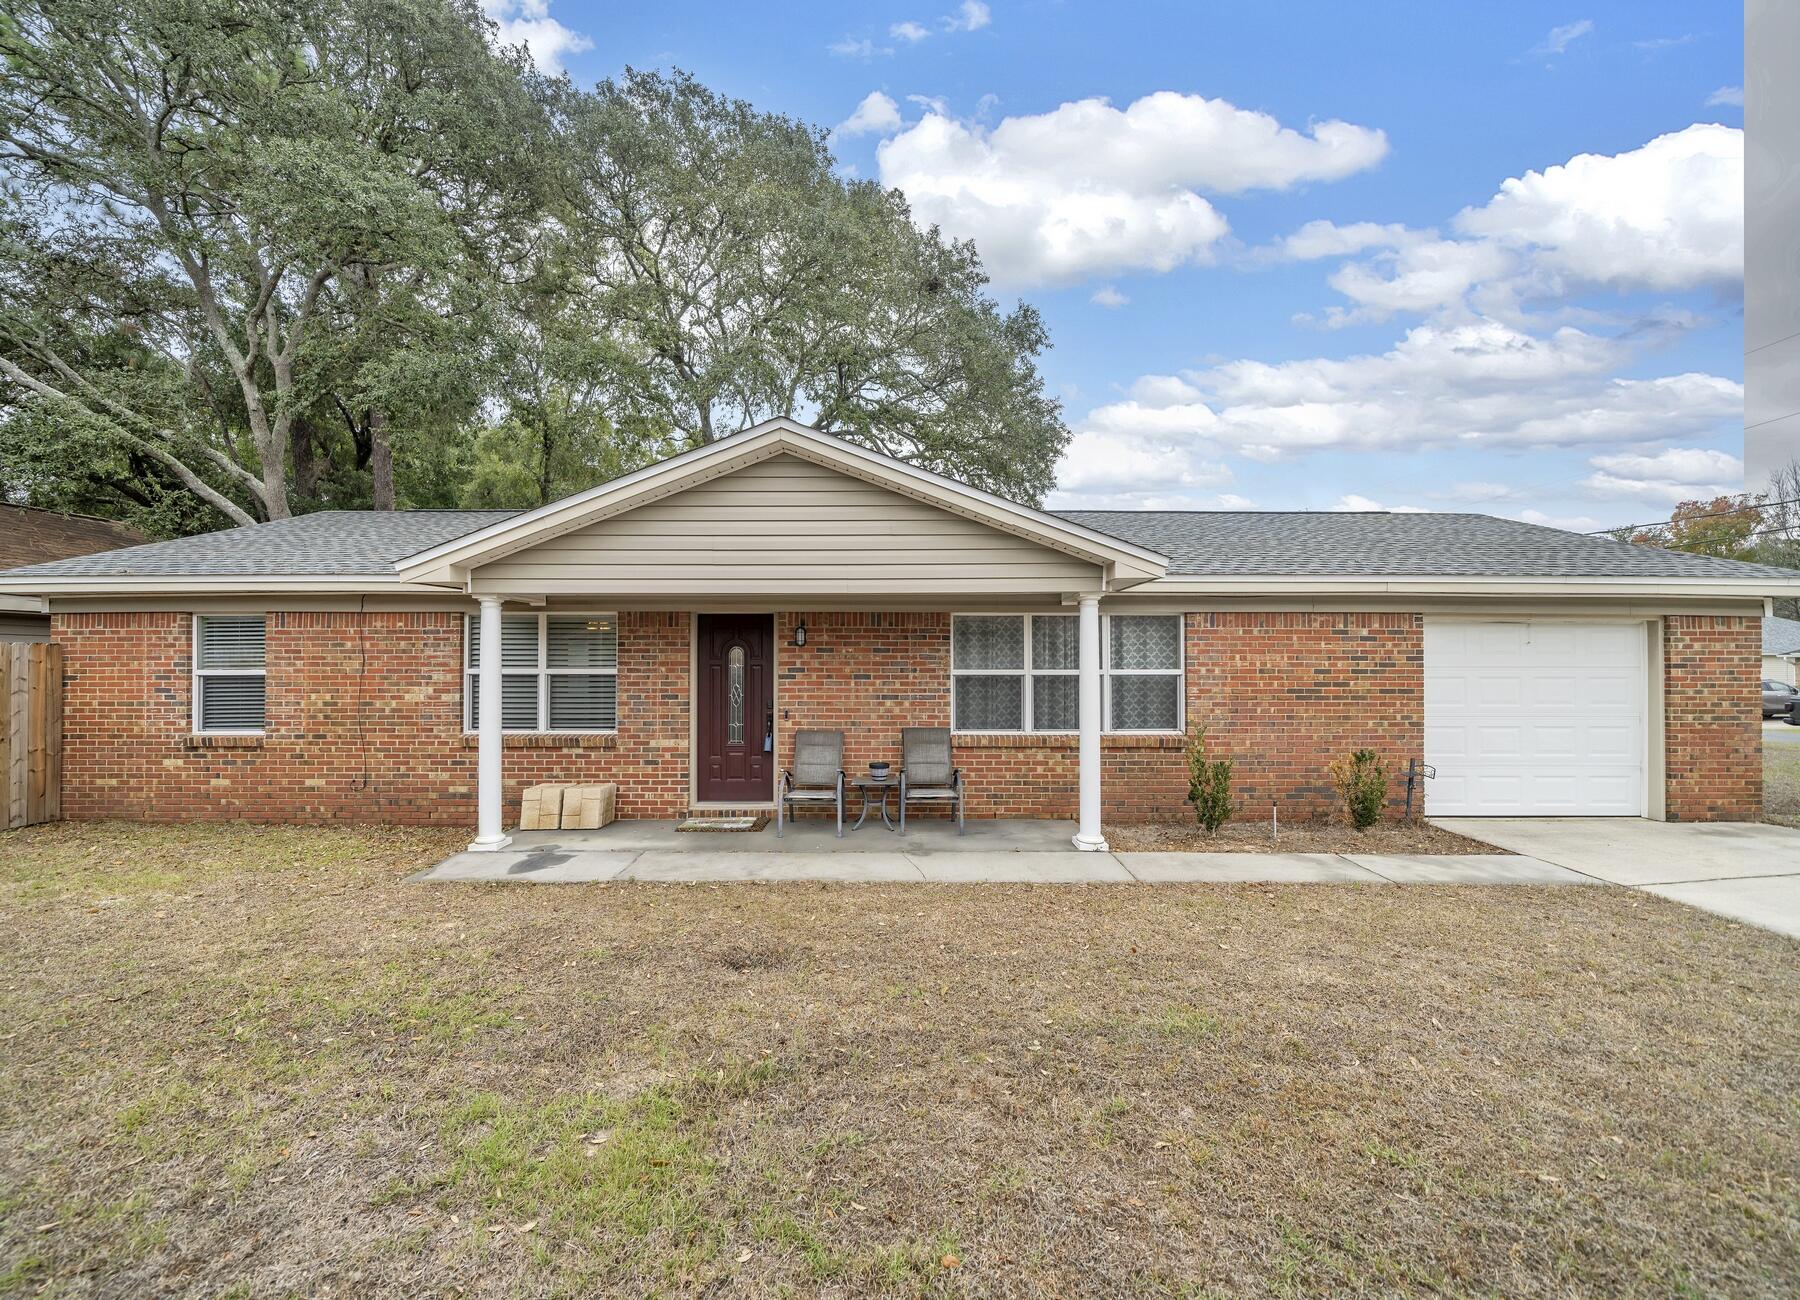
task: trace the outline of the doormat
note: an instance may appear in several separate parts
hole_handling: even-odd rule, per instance
[[[751,816],[689,817],[681,821],[675,828],[677,832],[755,832],[767,825],[770,818],[766,814]]]

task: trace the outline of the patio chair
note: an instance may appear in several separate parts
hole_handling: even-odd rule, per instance
[[[935,803],[953,802],[958,836],[964,835],[964,781],[961,771],[953,766],[951,734],[949,728],[902,727],[901,738],[902,762],[899,781],[899,834],[905,833],[908,802]]]
[[[836,816],[836,836],[843,837],[845,776],[842,766],[844,735],[841,731],[800,729],[796,732],[793,767],[782,772],[778,791],[777,837],[784,837],[786,815],[794,804],[833,804]]]

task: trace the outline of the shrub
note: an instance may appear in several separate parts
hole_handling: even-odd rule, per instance
[[[1210,835],[1232,816],[1231,788],[1233,762],[1230,758],[1208,759],[1205,743],[1206,728],[1202,727],[1192,730],[1187,748],[1187,754],[1190,776],[1188,799],[1193,804],[1197,821]]]
[[[1328,769],[1343,800],[1351,823],[1358,830],[1366,829],[1378,820],[1386,800],[1389,783],[1389,770],[1373,749],[1357,749],[1346,757],[1333,760]]]

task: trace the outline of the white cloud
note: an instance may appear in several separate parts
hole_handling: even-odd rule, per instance
[[[1453,223],[1461,234],[1488,238],[1505,246],[1530,246],[1535,266],[1582,283],[1626,289],[1678,290],[1741,281],[1744,255],[1744,136],[1741,129],[1698,123],[1618,155],[1579,154],[1566,163],[1505,181],[1488,204],[1460,212]]]
[[[1179,437],[1120,436],[1096,428],[1077,429],[1060,465],[1057,480],[1060,499],[1092,504],[1102,497],[1118,506],[1131,499],[1183,497],[1193,492],[1232,485],[1235,476],[1226,464],[1194,455]]]
[[[1394,506],[1385,505],[1364,496],[1352,493],[1342,496],[1331,509],[1340,512],[1427,513],[1424,508],[1404,505]]]
[[[1483,481],[1466,481],[1454,483],[1445,488],[1425,493],[1435,499],[1464,503],[1489,503],[1509,499],[1519,495],[1518,490],[1507,484]]]
[[[1129,297],[1110,285],[1103,285],[1091,295],[1090,301],[1096,305],[1109,309],[1116,309],[1127,305],[1130,301]]]
[[[1067,282],[1129,269],[1164,270],[1209,259],[1229,224],[1201,193],[1235,194],[1254,189],[1284,189],[1303,181],[1339,179],[1376,165],[1388,150],[1383,132],[1335,120],[1313,124],[1304,132],[1284,127],[1274,117],[1199,96],[1159,91],[1120,109],[1099,98],[1068,102],[1047,113],[1005,118],[991,130],[935,111],[879,147],[882,182],[903,190],[920,220],[939,225],[952,235],[975,239],[992,274],[1009,287]]]
[[[928,112],[937,114],[941,116],[947,116],[949,112],[948,102],[943,97],[914,93],[906,95],[907,101]]]
[[[1266,256],[1297,260],[1308,260],[1356,254],[1372,248],[1394,248],[1421,237],[1421,232],[1416,232],[1399,223],[1382,224],[1367,222],[1339,225],[1327,220],[1313,220],[1282,240]]]
[[[1742,491],[1744,463],[1724,451],[1674,448],[1654,454],[1631,453],[1594,456],[1590,461],[1596,472],[1583,481],[1583,487],[1597,496],[1635,499],[1671,505],[1687,500],[1712,498]]]
[[[911,20],[894,23],[890,26],[889,33],[893,38],[915,43],[926,39],[930,34],[929,30],[920,24]]]
[[[840,57],[869,58],[874,51],[873,42],[867,38],[855,38],[847,36],[827,46],[829,52]]]
[[[1574,41],[1591,33],[1594,29],[1594,22],[1589,19],[1582,19],[1566,25],[1553,27],[1542,44],[1530,51],[1533,55],[1549,57],[1563,54]]]
[[[988,26],[991,21],[991,13],[989,5],[978,0],[964,0],[955,14],[946,17],[943,21],[947,31],[972,32]]]
[[[534,64],[542,71],[553,75],[564,71],[564,55],[593,49],[593,41],[587,36],[571,29],[549,16],[548,0],[481,0],[482,12],[496,23],[498,40],[506,46],[524,45]]]
[[[1705,100],[1705,107],[1731,106],[1744,107],[1744,89],[1740,84],[1717,87]]]
[[[1742,387],[1731,380],[1701,373],[1623,380],[1614,374],[1631,356],[1622,343],[1567,327],[1541,338],[1490,319],[1462,325],[1418,325],[1386,354],[1266,364],[1246,359],[1180,375],[1147,375],[1133,384],[1124,399],[1096,407],[1079,424],[1061,473],[1065,489],[1100,482],[1108,492],[1159,491],[1226,470],[1231,454],[1262,463],[1289,460],[1322,451],[1420,452],[1437,449],[1479,450],[1578,445],[1640,447],[1700,435],[1742,415]],[[1465,493],[1468,500],[1498,500],[1507,493],[1500,484],[1472,484]]]
[[[881,91],[873,91],[862,99],[848,118],[834,129],[833,135],[850,136],[867,133],[887,134],[900,128],[902,122],[897,102]]]
[[[1326,309],[1322,323],[1333,326],[1382,319],[1394,313],[1473,312],[1516,321],[1523,320],[1523,304],[1562,300],[1591,289],[1668,292],[1710,287],[1729,290],[1741,284],[1743,257],[1743,131],[1729,126],[1697,124],[1617,155],[1578,155],[1567,162],[1506,180],[1488,202],[1456,214],[1453,237],[1396,224],[1312,222],[1247,256],[1248,264],[1354,256],[1327,279],[1352,305]],[[1661,308],[1656,315],[1666,325],[1677,323]]]
[[[1490,202],[1460,213],[1449,234],[1394,224],[1312,222],[1249,255],[1249,261],[1349,258],[1328,277],[1349,303],[1333,310],[1332,322],[1412,311],[1426,316],[1384,352],[1268,363],[1242,358],[1173,374],[1147,374],[1081,419],[1062,470],[1064,485],[1121,499],[1204,489],[1241,461],[1279,464],[1320,452],[1482,453],[1537,448],[1588,448],[1589,474],[1530,490],[1475,478],[1412,494],[1495,509],[1547,497],[1566,509],[1569,496],[1660,504],[1733,490],[1743,466],[1725,453],[1694,449],[1743,419],[1743,387],[1728,377],[1689,371],[1644,377],[1638,368],[1651,349],[1692,324],[1691,314],[1676,309],[1634,310],[1626,323],[1566,298],[1596,288],[1664,292],[1741,283],[1742,131],[1698,125],[1616,156],[1585,155],[1505,183]],[[1584,532],[1601,526],[1584,515],[1555,516],[1523,509],[1513,517]],[[1377,500],[1350,493],[1363,508],[1382,508]]]
[[[1587,515],[1556,517],[1534,509],[1523,509],[1513,516],[1523,522],[1578,533],[1592,533],[1600,530],[1603,526],[1599,520]]]
[[[1333,323],[1349,323],[1353,320],[1382,319],[1395,312],[1426,312],[1461,301],[1474,286],[1503,276],[1514,261],[1504,249],[1489,241],[1459,241],[1425,237],[1406,240],[1370,261],[1346,264],[1328,278],[1329,285],[1358,304],[1362,311],[1333,316]]]

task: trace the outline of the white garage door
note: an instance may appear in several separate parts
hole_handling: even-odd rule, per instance
[[[1426,812],[1436,816],[1634,816],[1643,814],[1645,781],[1646,635],[1643,624],[1477,621],[1426,619],[1424,631],[1425,762],[1437,770],[1426,786]]]

